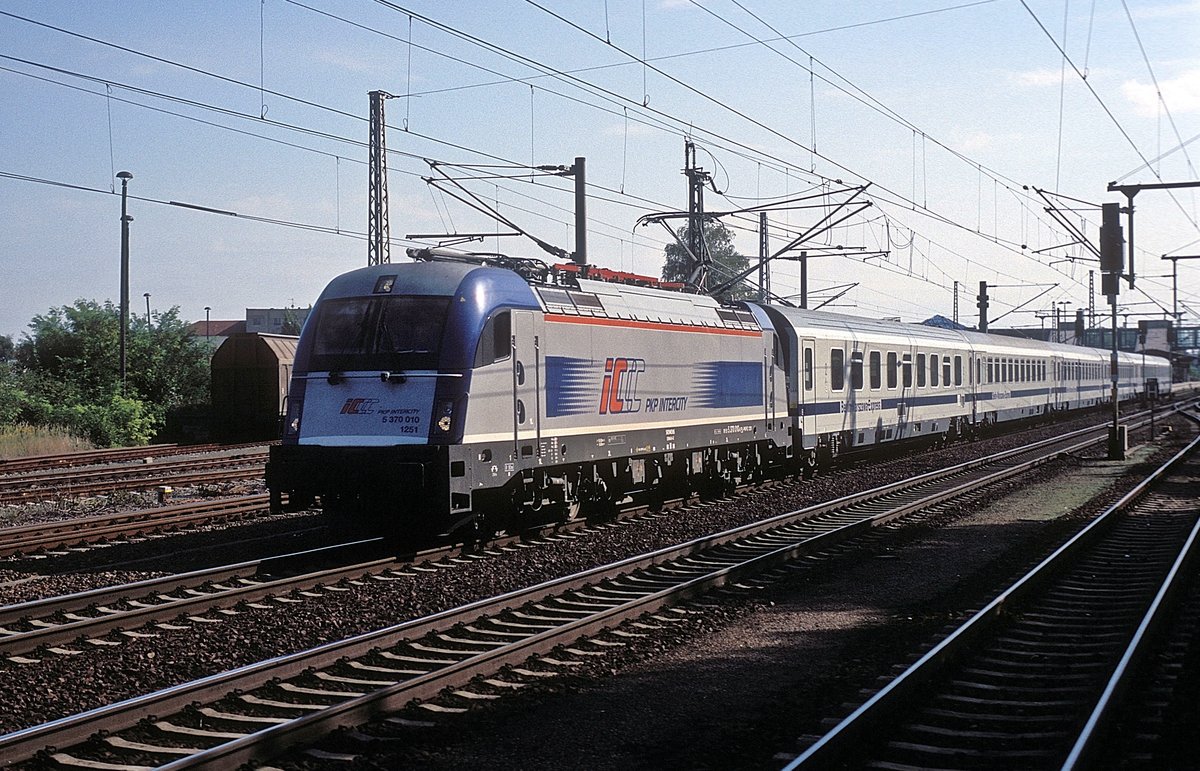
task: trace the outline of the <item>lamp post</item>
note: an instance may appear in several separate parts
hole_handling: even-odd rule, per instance
[[[210,316],[211,306],[205,306],[204,308],[206,316],[205,334],[206,340],[206,347],[211,351],[211,344],[210,337],[211,333],[210,326]]]
[[[129,224],[133,218],[127,214],[127,184],[133,177],[132,172],[122,171],[116,175],[121,181],[121,221],[120,310],[119,353],[119,368],[123,392],[127,373],[126,358],[126,340],[129,310]]]
[[[146,310],[147,326],[149,330],[151,327],[151,314],[150,303],[151,293],[147,292],[143,294],[146,301]]]

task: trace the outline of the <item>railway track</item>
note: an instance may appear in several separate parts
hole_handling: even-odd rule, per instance
[[[363,577],[403,574],[418,560],[430,563],[452,559],[464,552],[456,546],[430,549],[405,558],[380,557],[356,564],[341,564],[334,568],[309,571],[293,567],[306,561],[329,560],[352,550],[336,547],[225,566],[56,597],[0,608],[0,655],[28,664],[35,649],[46,647],[59,654],[70,655],[74,649],[67,647],[81,640],[93,640],[114,630],[132,630],[147,624],[167,624],[189,614],[200,615],[246,602],[259,602],[314,591],[340,591],[338,583]],[[176,508],[178,512],[151,509],[143,513],[154,521],[163,516],[173,527],[214,516],[242,516],[263,511],[267,497],[259,495],[224,502],[228,509],[208,504]],[[146,528],[146,521],[123,522],[119,515],[115,524],[102,521],[92,534],[93,538],[126,537],[132,528]],[[77,534],[53,532],[23,541],[15,539],[8,548],[19,549],[24,545],[79,541]],[[1075,450],[1077,440],[1099,429],[1092,428],[1062,438]],[[519,540],[521,535],[498,540],[490,545],[495,549]],[[993,462],[1002,462],[1005,457],[1029,452],[1023,449],[993,456]],[[568,523],[560,532],[587,527],[587,522]],[[964,469],[958,466],[941,473],[951,477],[962,473]],[[918,482],[925,484],[940,477],[936,473]]]
[[[786,768],[1062,768],[1112,767],[1124,759],[1111,755],[1115,737],[1125,737],[1143,763],[1155,756],[1154,740],[1172,724],[1162,708],[1174,670],[1160,666],[1165,657],[1179,659],[1195,646],[1195,638],[1163,644],[1159,631],[1178,614],[1180,600],[1190,594],[1193,633],[1200,607],[1193,578],[1200,535],[1200,513],[1195,486],[1200,474],[1199,437],[1026,575],[1011,586],[804,751]],[[1142,687],[1159,707],[1153,718],[1125,701],[1137,676],[1156,671],[1165,676],[1156,684]]]
[[[103,542],[141,536],[148,533],[188,527],[208,523],[241,519],[267,513],[270,497],[264,494],[200,501],[167,506],[20,526],[0,529],[0,557],[41,552],[62,548],[75,548],[82,544]]]
[[[405,623],[248,666],[0,737],[0,761],[17,761],[50,746],[63,749],[52,756],[59,764],[76,765],[99,760],[120,765],[162,765],[167,768],[224,767],[273,755],[341,725],[357,724],[381,711],[396,709],[412,700],[431,700],[448,687],[478,697],[477,688],[506,690],[553,670],[570,667],[569,659],[591,656],[688,611],[679,606],[717,587],[748,580],[796,557],[829,548],[908,514],[970,494],[986,486],[1102,440],[1104,433],[1089,429],[872,490]],[[487,678],[483,686],[467,684],[480,675]]]
[[[78,451],[74,452],[6,459],[0,459],[0,475],[31,471],[40,471],[58,468],[75,467],[142,460],[175,455],[214,452],[250,447],[262,447],[264,442],[228,444],[211,443],[191,445],[163,444]]]
[[[0,477],[0,504],[18,504],[64,497],[97,494],[119,490],[146,489],[163,484],[173,485],[196,484],[261,477],[267,456],[266,451],[249,451],[221,457],[166,461],[149,461],[142,464],[23,473]]]

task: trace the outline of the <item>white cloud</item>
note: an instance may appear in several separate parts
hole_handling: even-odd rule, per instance
[[[324,49],[317,52],[316,58],[320,61],[332,66],[354,73],[367,74],[379,73],[384,70],[379,59],[367,55],[329,49]]]
[[[1190,0],[1189,2],[1167,3],[1152,5],[1148,5],[1131,9],[1135,19],[1153,19],[1174,18],[1190,16],[1200,16],[1200,0]]]
[[[1200,112],[1200,69],[1194,69],[1183,73],[1176,78],[1159,81],[1163,100],[1170,111],[1174,114],[1193,112]],[[1147,116],[1155,116],[1158,111],[1158,95],[1153,83],[1146,83],[1136,80],[1129,80],[1122,84],[1122,93],[1134,106],[1138,113]]]
[[[974,131],[958,138],[954,144],[956,149],[966,154],[971,154],[987,150],[995,147],[999,138],[997,135],[982,131]]]
[[[1019,86],[1036,87],[1059,86],[1062,76],[1060,69],[1040,69],[1013,73],[1012,78]]]

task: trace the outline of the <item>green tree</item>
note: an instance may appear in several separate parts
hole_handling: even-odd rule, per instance
[[[299,335],[301,330],[301,325],[298,319],[294,305],[284,309],[283,321],[281,327],[280,334],[287,335]]]
[[[15,352],[15,344],[11,336],[7,335],[0,335],[0,363],[7,362],[14,358]]]
[[[150,320],[133,316],[127,336],[127,378],[123,389],[120,380],[119,345],[119,310],[112,304],[79,299],[74,305],[58,307],[35,317],[16,349],[16,360],[0,366],[0,424],[24,423],[62,426],[101,445],[146,443],[164,425],[167,412],[177,406],[207,402],[209,382],[208,354],[202,342],[189,332],[176,307]]]
[[[708,286],[714,287],[744,271],[750,264],[749,257],[739,254],[733,241],[733,233],[718,219],[705,218],[702,230],[712,264],[710,268]],[[669,243],[664,250],[665,261],[662,273],[663,281],[684,282],[690,277],[691,261],[685,249],[678,243]],[[753,295],[753,290],[742,283],[720,296],[722,300],[742,299]],[[686,244],[690,236],[690,226],[684,225],[677,230],[678,241]]]

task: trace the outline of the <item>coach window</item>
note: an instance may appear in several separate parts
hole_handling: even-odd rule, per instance
[[[897,373],[898,367],[898,355],[894,352],[888,352],[887,357],[887,389],[896,389],[898,381]]]
[[[976,361],[975,384],[981,384],[983,381],[983,361],[981,358],[977,358]]]
[[[844,387],[845,370],[844,357],[844,351],[841,349],[831,349],[830,356],[830,371],[831,389],[835,391],[841,391]]]
[[[803,355],[804,377],[804,389],[810,392],[813,388],[814,373],[813,372],[814,368],[813,363],[813,349],[805,346]]]
[[[881,353],[873,350],[869,355],[869,367],[870,387],[873,391],[880,389],[882,384],[881,365]]]
[[[944,386],[949,387],[951,386],[951,360],[950,356],[945,356],[943,359],[943,363],[942,382]]]
[[[917,371],[917,387],[922,388],[926,386],[926,355],[920,352],[917,356],[916,373]]]
[[[864,381],[863,376],[863,356],[861,352],[853,352],[851,356],[850,367],[851,388],[854,390],[862,390]]]
[[[986,382],[990,383],[994,382],[994,362],[992,356],[987,358]]]
[[[963,381],[962,374],[962,358],[959,354],[954,357],[954,384],[957,386],[961,386]]]
[[[940,363],[938,355],[931,355],[929,372],[930,378],[930,387],[936,387],[939,385],[939,377]]]
[[[903,387],[906,389],[912,388],[913,383],[912,369],[913,370],[911,354],[905,354],[902,361],[903,379]]]
[[[485,326],[479,341],[474,366],[484,366],[508,358],[511,354],[511,325],[510,314],[507,310],[495,315],[489,319]]]

